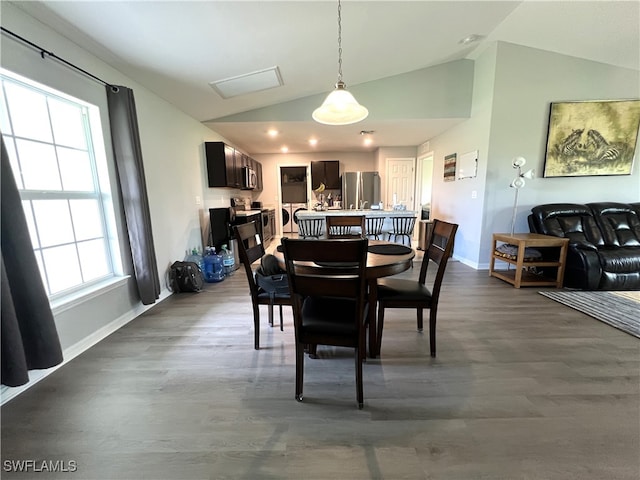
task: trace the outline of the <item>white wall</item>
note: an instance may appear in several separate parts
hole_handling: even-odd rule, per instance
[[[340,173],[347,171],[377,171],[375,152],[335,152],[337,153],[285,154],[255,154],[251,156],[262,164],[263,180],[264,185],[263,190],[256,198],[262,201],[265,207],[276,208],[277,235],[282,235],[282,218],[280,208],[280,178],[278,174],[280,166],[298,166],[302,165],[310,167],[312,161],[335,160],[340,161]]]
[[[464,263],[477,268],[479,261],[480,244],[482,236],[485,181],[489,156],[489,139],[494,87],[494,75],[496,60],[496,49],[494,44],[475,62],[473,99],[470,119],[440,135],[430,140],[429,145],[434,154],[431,217],[459,224],[459,228],[456,236],[454,256]],[[478,149],[478,165],[476,177],[450,182],[443,182],[444,167],[444,157],[455,152],[459,158],[462,154]],[[476,198],[471,197],[475,190]]]
[[[488,268],[492,232],[509,232],[515,191],[508,187],[514,175],[510,159],[522,155],[528,160],[527,167],[535,169],[542,177],[550,103],[561,101],[619,99],[639,97],[640,72],[506,43],[491,45],[476,61],[474,99],[471,119],[429,141],[434,153],[434,193],[433,210],[436,217],[453,220],[460,225],[455,247],[455,256],[466,263],[481,268]],[[640,200],[640,170],[637,151],[632,175],[612,177],[540,178],[527,182],[527,186],[520,191],[516,231],[528,232],[526,217],[534,205],[557,202],[634,201]],[[442,182],[442,163],[445,155],[456,152],[460,154],[478,148],[478,178]],[[476,200],[471,200],[471,190],[479,192]]]
[[[2,2],[2,22],[3,26],[112,84],[124,85],[133,89],[136,102],[150,207],[153,232],[160,277],[164,280],[167,267],[174,261],[184,257],[185,249],[201,243],[201,220],[207,207],[227,205],[234,190],[222,189],[209,189],[206,184],[203,142],[224,139],[143,87],[26,14],[12,3]],[[55,314],[56,323],[66,360],[140,314],[146,308],[138,301],[134,281],[130,279],[123,285],[102,293],[83,303]],[[51,59],[42,59],[38,52],[2,34],[1,41],[1,64],[5,68],[94,104],[100,107],[108,158],[112,175],[114,170],[107,113],[105,87],[73,71]],[[126,272],[133,271],[127,256],[123,254]],[[118,217],[119,231],[124,231],[122,218]],[[114,194],[117,209],[121,210],[116,190]],[[128,246],[126,241],[121,241],[121,249],[126,252]],[[169,294],[164,284],[161,299]],[[200,205],[196,205],[196,197],[200,197]],[[116,181],[114,175],[112,182],[115,190]]]

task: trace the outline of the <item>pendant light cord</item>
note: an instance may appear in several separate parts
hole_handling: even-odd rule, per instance
[[[342,82],[342,48],[341,44],[342,40],[341,35],[341,2],[342,1],[338,0],[338,82]]]

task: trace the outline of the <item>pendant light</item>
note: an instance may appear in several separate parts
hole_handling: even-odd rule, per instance
[[[341,35],[341,1],[338,0],[338,79],[334,89],[326,98],[322,105],[313,112],[312,116],[314,120],[320,123],[330,125],[346,125],[356,123],[365,119],[368,115],[368,109],[358,103],[351,93],[346,90],[346,85],[342,80],[342,58]]]

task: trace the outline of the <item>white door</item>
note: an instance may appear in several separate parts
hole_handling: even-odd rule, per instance
[[[389,158],[387,161],[386,199],[389,206],[393,206],[394,198],[397,204],[405,205],[407,210],[415,210],[414,205],[415,177],[415,159],[411,158],[403,158],[397,159]]]

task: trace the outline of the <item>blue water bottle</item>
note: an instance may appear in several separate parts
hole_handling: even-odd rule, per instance
[[[224,244],[221,251],[222,255],[223,263],[225,271],[225,275],[228,276],[232,275],[235,269],[235,261],[233,253],[228,249],[226,244]]]
[[[216,254],[215,247],[207,247],[204,258],[204,272],[205,282],[212,283],[223,281],[225,277],[223,262],[223,259],[221,255]]]

